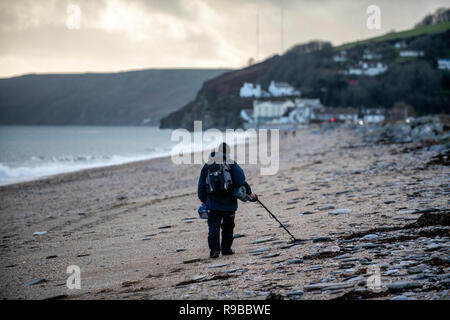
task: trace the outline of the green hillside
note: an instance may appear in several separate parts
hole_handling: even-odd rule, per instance
[[[426,34],[430,35],[442,33],[450,29],[450,22],[446,22],[440,24],[430,25],[412,29],[398,32],[393,32],[380,36],[359,41],[348,43],[335,47],[335,50],[339,51],[342,50],[347,50],[356,46],[373,42],[392,40],[396,40],[405,39]]]

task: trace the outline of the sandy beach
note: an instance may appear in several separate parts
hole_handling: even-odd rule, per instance
[[[289,246],[289,236],[258,203],[240,203],[236,216],[234,255],[210,259],[207,241],[207,223],[198,217],[197,183],[201,165],[174,165],[169,157],[59,175],[35,181],[0,187],[0,224],[1,232],[0,299],[257,299],[275,298],[298,299],[389,299],[400,296],[418,299],[447,299],[450,270],[448,261],[450,246],[448,220],[413,225],[421,216],[441,217],[449,212],[449,168],[441,165],[426,165],[433,153],[420,148],[414,148],[417,144],[367,144],[352,128],[320,129],[313,127],[298,130],[296,135],[280,136],[280,169],[276,175],[261,176],[257,165],[242,165],[248,181],[261,200],[296,237],[305,241],[299,245]],[[81,289],[69,289],[66,285],[70,264],[81,268]],[[383,289],[377,290],[368,289],[366,280],[378,274]]]

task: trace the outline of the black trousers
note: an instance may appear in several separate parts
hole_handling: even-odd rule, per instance
[[[223,252],[228,252],[231,248],[233,240],[234,221],[235,217],[235,212],[210,211],[208,218],[208,225],[209,229],[208,236],[208,243],[211,253],[222,251]],[[220,244],[220,228],[222,228],[222,241]]]

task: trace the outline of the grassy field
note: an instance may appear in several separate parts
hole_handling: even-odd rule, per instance
[[[394,40],[398,40],[424,34],[435,34],[444,32],[450,29],[450,22],[446,22],[439,24],[433,25],[397,32],[393,32],[380,36],[359,41],[344,44],[336,47],[335,50],[339,51],[342,50],[346,50],[354,47],[360,45],[370,42],[379,41]]]

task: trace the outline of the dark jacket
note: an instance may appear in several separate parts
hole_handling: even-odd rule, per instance
[[[207,208],[214,211],[233,212],[237,211],[237,199],[234,197],[233,193],[221,195],[215,195],[207,194],[207,189],[206,180],[208,168],[211,164],[206,163],[202,168],[198,183],[198,197],[202,203],[206,203]],[[251,194],[251,188],[245,180],[245,176],[243,171],[237,163],[233,162],[230,166],[231,170],[231,174],[233,182],[233,188],[237,188],[244,185],[246,188],[247,194]]]

